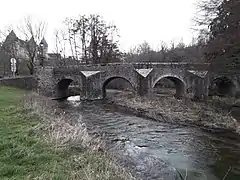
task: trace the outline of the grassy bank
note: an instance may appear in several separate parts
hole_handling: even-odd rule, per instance
[[[125,108],[143,116],[145,116],[153,119],[162,121],[170,123],[189,124],[208,129],[217,128],[233,131],[240,133],[240,123],[236,119],[232,117],[230,113],[219,108],[214,105],[213,102],[209,103],[203,102],[195,102],[188,99],[184,99],[178,100],[173,97],[165,97],[156,95],[147,97],[137,97],[129,93],[125,92],[125,93],[114,96],[114,98],[110,99],[110,102],[118,106],[125,107]]]
[[[79,179],[83,180],[92,179],[131,179],[131,176],[120,168],[103,152],[94,151],[94,149],[90,149],[86,146],[79,145],[78,148],[71,146],[70,147],[68,142],[74,142],[68,138],[75,134],[79,136],[84,131],[75,131],[67,122],[63,122],[63,119],[58,119],[54,121],[52,119],[46,120],[52,116],[46,116],[39,118],[35,108],[34,112],[23,105],[22,99],[25,92],[22,90],[5,87],[0,87],[0,169],[0,180],[9,179],[43,179],[70,180]],[[33,104],[26,106],[29,107],[34,107]],[[84,141],[80,141],[77,143],[81,143]],[[59,131],[64,130],[64,132]],[[79,140],[75,138],[74,140]]]

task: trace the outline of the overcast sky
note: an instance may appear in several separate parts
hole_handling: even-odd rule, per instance
[[[121,37],[120,40],[120,45],[122,49],[126,50],[133,45],[138,44],[145,40],[151,44],[155,49],[162,40],[169,43],[172,39],[178,41],[182,38],[185,43],[190,43],[193,35],[191,30],[192,24],[192,18],[195,12],[195,4],[196,0],[1,0],[0,21],[0,26],[1,30],[5,26],[11,24],[17,24],[22,20],[24,16],[31,15],[36,18],[42,19],[48,23],[48,27],[46,35],[45,35],[49,45],[49,51],[53,51],[54,43],[53,33],[55,29],[60,28],[63,20],[67,17],[76,16],[80,14],[84,14],[97,13],[103,16],[105,20],[112,22],[119,28]]]

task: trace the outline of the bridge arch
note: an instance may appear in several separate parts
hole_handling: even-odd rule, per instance
[[[225,76],[221,76],[213,78],[211,82],[210,81],[209,92],[210,95],[225,96],[235,96],[235,93],[237,86],[234,81],[230,78]]]
[[[114,77],[109,77],[104,80],[102,84],[102,92],[103,98],[106,98],[106,90],[107,86],[111,81],[119,79],[123,80],[129,84],[131,88],[131,89],[135,91],[134,85],[128,78],[120,76],[112,76]]]
[[[69,96],[69,91],[68,91],[70,84],[74,81],[70,78],[64,78],[60,79],[57,83],[56,88],[56,94],[57,98],[63,98]]]
[[[158,79],[154,81],[153,84],[152,88],[155,88],[156,84],[163,79],[167,79],[173,82],[175,86],[176,92],[176,94],[174,95],[176,98],[180,98],[184,96],[185,94],[185,90],[187,86],[187,85],[183,78],[172,74],[165,74],[167,75],[163,75],[157,78]]]

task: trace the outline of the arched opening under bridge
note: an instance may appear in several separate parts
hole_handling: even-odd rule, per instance
[[[70,96],[73,96],[80,95],[80,91],[79,93],[78,88],[79,85],[75,84],[72,79],[68,78],[63,78],[65,79],[61,79],[57,84],[56,89],[56,98],[66,98]]]
[[[134,90],[133,87],[133,85],[127,79],[123,77],[120,77],[116,76],[118,77],[113,77],[109,78],[103,83],[102,90],[103,94],[103,98],[111,98],[117,95],[122,95],[126,96],[128,95],[132,95]]]
[[[180,98],[184,96],[185,92],[185,83],[180,78],[171,76],[163,76],[165,77],[160,77],[154,84],[153,88],[154,88],[153,92],[159,96],[173,96],[177,98]]]
[[[226,77],[218,77],[214,79],[213,80],[211,84],[210,83],[209,91],[209,95],[214,96],[222,96],[220,97],[229,96],[234,96],[235,94],[236,87],[234,83],[230,78]]]

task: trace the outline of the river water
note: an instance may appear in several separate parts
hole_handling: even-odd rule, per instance
[[[226,180],[240,180],[240,138],[233,133],[225,132],[207,132],[197,128],[178,125],[169,124],[140,117],[137,117],[132,114],[119,109],[102,101],[84,102],[73,100],[68,100],[60,103],[66,113],[70,113],[75,119],[81,118],[86,124],[90,134],[99,134],[105,138],[109,151],[113,152],[118,160],[131,170],[137,178],[146,179],[159,179],[170,180],[179,179],[179,172],[184,178],[187,174],[187,180],[222,180],[227,173]]]

